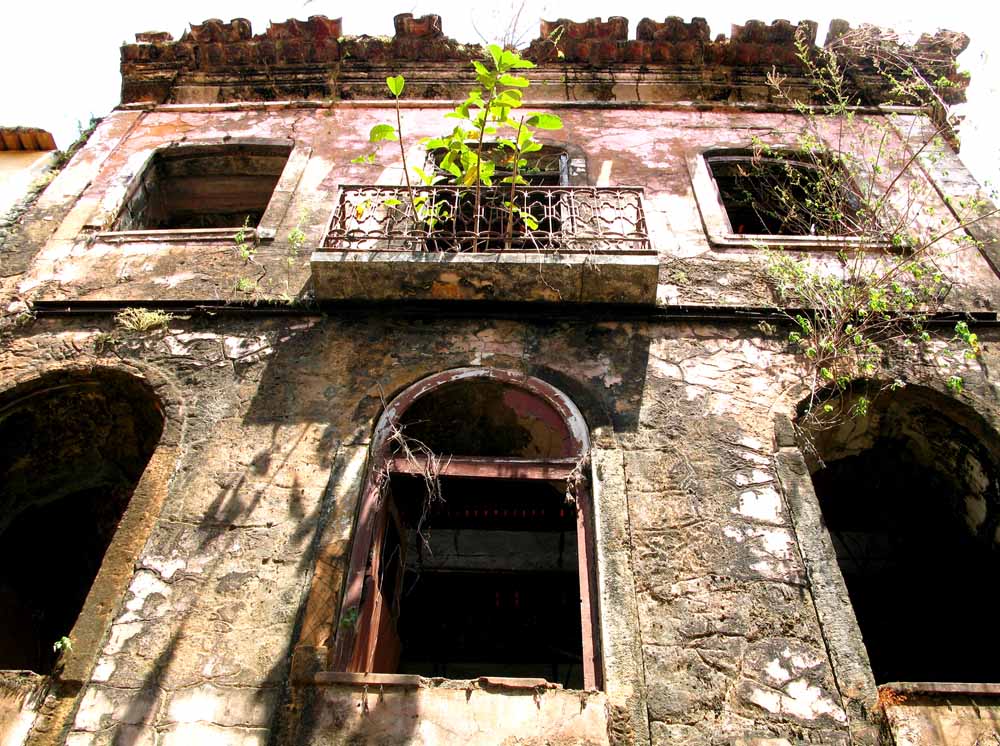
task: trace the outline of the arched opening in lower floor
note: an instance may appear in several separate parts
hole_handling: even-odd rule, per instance
[[[133,492],[164,431],[164,416],[161,403],[145,380],[111,368],[86,371],[54,372],[17,387],[0,398],[0,669],[26,669],[49,674],[58,656],[53,644],[71,633]]]
[[[1000,680],[1000,649],[992,642],[996,625],[995,600],[996,579],[1000,576],[1000,497],[997,435],[974,410],[947,395],[914,385],[877,396],[864,416],[852,416],[853,404],[864,391],[862,386],[832,401],[836,425],[811,433],[813,484],[869,657],[876,683],[904,681],[993,682]]]

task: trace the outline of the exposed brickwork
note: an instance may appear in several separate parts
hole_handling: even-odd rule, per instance
[[[539,61],[564,61],[601,65],[617,63],[654,64],[677,64],[713,66],[750,67],[769,65],[800,67],[794,40],[800,30],[809,45],[815,44],[816,24],[807,20],[795,26],[781,19],[768,26],[760,21],[750,21],[740,26],[734,26],[731,38],[720,36],[714,41],[710,41],[710,30],[704,18],[694,18],[689,24],[679,17],[671,17],[660,23],[647,18],[638,23],[636,40],[628,40],[627,19],[615,17],[604,23],[596,19],[583,23],[574,23],[564,19],[541,22],[542,38],[532,43],[530,54]],[[551,40],[559,38],[558,46]]]
[[[484,57],[482,46],[461,44],[444,35],[441,16],[401,14],[395,17],[394,37],[342,36],[341,20],[319,16],[271,24],[265,33],[254,35],[247,19],[234,19],[228,23],[215,19],[192,25],[178,42],[165,32],[137,33],[135,43],[122,46],[123,103],[176,100],[178,86],[217,85],[217,81],[192,78],[194,74],[238,76],[268,67],[270,89],[252,85],[225,94],[225,100],[245,100],[295,98],[387,97],[384,87],[353,83],[352,79],[365,79],[371,65],[397,65],[401,62],[457,63]],[[733,27],[730,36],[719,35],[712,41],[706,20],[697,17],[688,22],[673,16],[660,23],[647,18],[638,23],[635,39],[629,39],[628,19],[615,16],[607,19],[541,21],[539,38],[530,43],[526,55],[537,62],[559,67],[608,68],[624,78],[634,74],[634,65],[680,76],[731,78],[735,76],[755,81],[759,87],[741,95],[741,100],[770,100],[764,80],[774,66],[793,76],[804,71],[796,38],[814,50],[817,30],[815,22],[778,20],[768,24],[755,19]],[[969,41],[963,35],[948,31],[922,37],[912,49],[898,46],[890,32],[879,32],[878,42],[895,44],[895,51],[921,60],[930,81],[945,77],[954,84],[945,93],[949,101],[962,101],[967,80],[958,75],[955,57]],[[887,90],[863,50],[846,54],[854,71],[851,75],[860,102],[876,104],[886,99]],[[458,97],[460,93],[446,86],[413,87],[408,95],[427,98]],[[845,22],[834,22],[827,42],[842,46],[856,35]],[[718,99],[725,87],[703,85],[684,93],[685,97]],[[458,66],[449,77],[469,78],[466,66]],[[876,31],[864,26],[858,30],[868,37]]]

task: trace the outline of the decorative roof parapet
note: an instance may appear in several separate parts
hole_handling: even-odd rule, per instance
[[[815,43],[816,23],[804,20],[796,26],[785,20],[777,20],[769,26],[758,20],[752,20],[743,25],[734,25],[729,39],[721,35],[714,41],[710,41],[710,31],[705,18],[695,18],[689,23],[678,17],[670,17],[661,23],[646,18],[638,23],[636,40],[628,40],[627,19],[613,16],[605,23],[595,18],[581,24],[564,19],[541,22],[541,37],[531,43],[526,56],[538,62],[561,61],[602,66],[616,63],[751,66],[773,65],[801,67],[795,44],[796,35],[801,33],[810,45]]]
[[[254,35],[247,19],[209,20],[192,26],[177,42],[166,32],[137,33],[135,43],[122,46],[122,102],[196,102],[387,97],[382,74],[406,73],[408,95],[427,98],[461,98],[473,77],[465,62],[485,57],[481,45],[464,45],[444,35],[440,15],[414,16],[409,13],[396,15],[394,37],[342,36],[342,20],[319,16],[271,24],[265,33]],[[532,94],[580,100],[703,100],[737,102],[771,102],[766,77],[774,66],[789,77],[796,96],[811,98],[808,71],[800,58],[801,44],[815,50],[817,28],[815,22],[778,20],[768,24],[755,19],[733,27],[728,39],[723,34],[712,40],[706,19],[669,17],[662,21],[640,20],[635,39],[628,39],[628,19],[615,16],[578,22],[563,19],[541,22],[540,37],[530,44],[524,55],[540,64]],[[854,31],[844,21],[834,21],[826,43],[843,57],[860,104],[878,104],[888,99],[888,85],[873,58],[885,54],[914,61],[928,81],[948,81],[941,97],[949,103],[962,100],[968,80],[958,73],[955,57],[968,43],[967,37],[952,31],[923,36],[914,46],[901,45],[894,33],[863,25]]]
[[[123,77],[138,65],[149,64],[181,70],[212,70],[265,65],[336,61],[340,59],[338,39],[341,35],[341,19],[329,19],[324,16],[312,16],[306,21],[291,19],[282,23],[272,23],[264,34],[253,35],[250,22],[246,19],[238,18],[226,23],[218,19],[210,19],[200,24],[192,24],[179,41],[174,41],[170,34],[163,32],[147,32],[136,34],[136,43],[123,45],[121,58]]]
[[[865,24],[853,29],[845,20],[833,20],[830,26],[824,46],[836,53],[842,62],[847,77],[858,87],[864,87],[863,79],[885,79],[887,72],[905,84],[909,75],[903,68],[913,69],[928,85],[932,85],[946,104],[962,103],[965,99],[965,91],[969,83],[969,76],[959,70],[956,59],[968,46],[970,39],[965,33],[939,29],[934,35],[923,33],[913,45],[904,45],[895,31]]]
[[[480,45],[463,45],[443,34],[441,16],[430,14],[417,18],[409,13],[394,16],[395,35],[391,38],[363,36],[343,38],[342,43],[343,59],[358,62],[383,63],[395,61],[436,62],[457,61],[466,62],[470,60],[483,58],[485,51]]]

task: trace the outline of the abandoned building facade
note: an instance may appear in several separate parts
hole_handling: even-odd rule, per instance
[[[195,24],[179,39],[153,31],[122,47],[122,100],[2,237],[0,258],[0,744],[359,744],[596,745],[987,744],[1000,740],[1000,660],[992,602],[1000,549],[1000,422],[994,341],[1000,297],[1000,223],[981,206],[981,218],[958,220],[978,188],[924,109],[880,106],[887,82],[878,65],[857,56],[847,69],[853,107],[818,119],[795,102],[816,100],[815,82],[802,55],[817,49],[815,24],[752,21],[713,41],[703,20],[642,20],[630,40],[627,20],[546,23],[505,85],[524,90],[525,111],[558,114],[563,127],[535,129],[538,144],[491,186],[455,183],[446,154],[425,142],[455,127],[446,116],[477,83],[471,60],[490,65],[490,51],[449,40],[438,17],[402,15],[392,39],[344,36],[340,20],[286,21],[256,35],[244,19]],[[907,232],[935,236],[934,276],[949,289],[928,319],[926,344],[883,348],[876,382],[859,374],[824,390],[790,332],[817,308],[789,311],[763,266],[779,252],[835,277],[865,241],[808,211],[805,229],[741,199],[759,164],[798,185],[826,155],[775,168],[810,135],[820,151],[867,153],[863,125],[904,169],[848,174],[860,190],[900,186]],[[954,70],[961,35],[941,34],[917,42],[958,97],[965,83]],[[810,431],[803,402],[818,390],[843,418]],[[946,355],[957,319],[963,320],[972,354]],[[373,146],[368,133],[386,121],[405,135]],[[416,168],[442,174],[432,185],[416,179]],[[884,257],[906,255],[889,241]]]

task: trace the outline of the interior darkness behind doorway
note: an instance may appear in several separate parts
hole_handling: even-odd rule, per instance
[[[543,678],[577,690],[583,688],[581,615],[575,508],[565,501],[565,483],[459,478],[441,478],[442,500],[425,503],[426,489],[422,478],[394,475],[391,485],[403,537],[394,550],[387,541],[387,552],[400,551],[404,566],[398,604],[398,630],[401,647],[399,672],[462,679],[487,675]],[[392,587],[399,563],[385,562],[384,587]]]
[[[64,636],[70,636],[128,502],[161,436],[164,424],[161,406],[145,383],[125,373],[88,370],[85,375],[56,373],[26,385],[0,401],[0,669],[29,669],[41,674],[49,673],[56,659],[52,644]]]
[[[1000,678],[1000,647],[996,643],[997,616],[996,599],[1000,564],[997,549],[973,536],[964,504],[970,489],[959,481],[959,468],[941,458],[940,441],[933,462],[920,458],[904,439],[880,438],[869,450],[831,462],[812,477],[868,653],[876,682],[915,681],[993,682]]]

